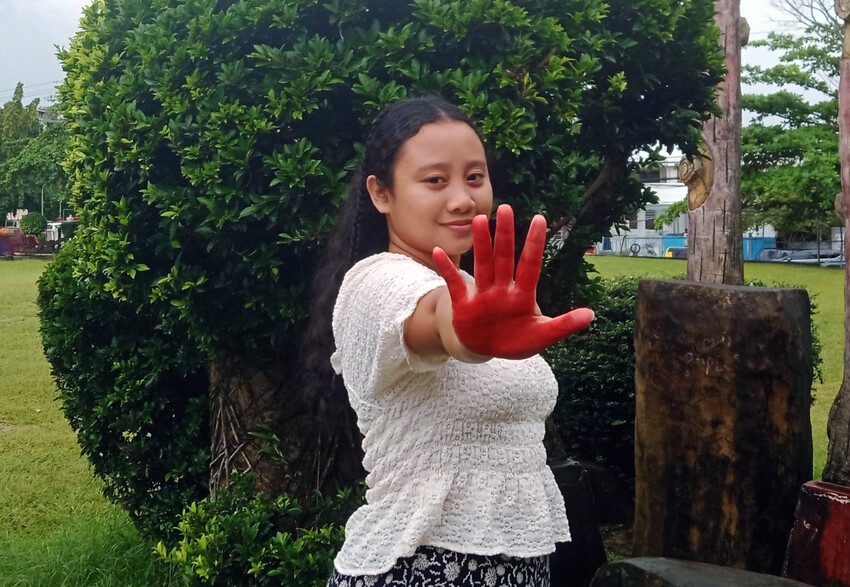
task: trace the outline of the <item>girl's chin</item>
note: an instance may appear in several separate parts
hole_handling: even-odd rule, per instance
[[[445,246],[441,245],[437,245],[445,251],[449,257],[454,258],[459,257],[468,252],[471,251],[472,247],[471,244],[468,246],[459,246],[456,244],[454,245],[449,245]]]
[[[466,233],[460,233],[452,234],[450,238],[438,239],[443,241],[437,244],[449,254],[462,254],[472,249],[473,243],[473,239],[471,231]]]

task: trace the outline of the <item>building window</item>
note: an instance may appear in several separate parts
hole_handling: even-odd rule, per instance
[[[629,219],[629,229],[633,230],[638,228],[637,212],[635,212]]]
[[[655,212],[653,211],[645,211],[645,229],[650,230],[654,230]]]

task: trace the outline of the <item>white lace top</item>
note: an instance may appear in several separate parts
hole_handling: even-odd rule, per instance
[[[334,560],[337,571],[350,575],[386,573],[400,557],[411,556],[419,545],[431,545],[466,553],[530,557],[553,553],[555,543],[570,540],[564,502],[547,462],[543,441],[545,419],[555,406],[558,385],[550,369],[540,355],[522,361],[494,359],[482,364],[469,364],[448,357],[429,358],[413,354],[405,345],[402,326],[424,294],[446,283],[436,272],[403,255],[383,252],[358,262],[345,276],[333,313],[333,331],[337,348],[330,361],[337,373],[341,373],[363,435],[364,467],[368,473],[366,503],[347,520],[345,544]]]

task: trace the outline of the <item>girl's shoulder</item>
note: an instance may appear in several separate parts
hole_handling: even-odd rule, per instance
[[[432,269],[403,254],[388,252],[382,252],[365,258],[359,261],[346,272],[339,291],[338,302],[343,302],[350,294],[359,297],[366,295],[375,302],[386,296],[393,296],[411,289],[418,289],[424,284],[429,284],[433,287],[444,284],[442,277]]]
[[[434,270],[403,254],[390,252],[382,252],[365,258],[359,261],[350,268],[345,275],[344,282],[359,281],[372,277],[384,281],[388,278],[393,277],[414,281],[425,280],[442,279]]]
[[[384,267],[390,267],[416,269],[420,269],[434,274],[433,270],[404,254],[387,251],[371,255],[359,261],[353,265],[349,271],[361,271],[369,268]]]

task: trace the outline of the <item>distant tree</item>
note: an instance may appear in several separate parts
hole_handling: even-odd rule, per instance
[[[743,107],[752,114],[752,121],[742,132],[742,190],[745,226],[770,224],[786,235],[823,233],[839,222],[833,210],[834,195],[840,190],[838,150],[838,66],[841,43],[841,28],[831,7],[832,0],[816,0],[778,0],[773,4],[806,26],[800,33],[770,33],[765,41],[756,41],[751,45],[766,47],[780,54],[781,64],[771,67],[750,66],[746,68],[746,81],[769,84],[778,88],[775,92],[761,95],[749,94],[744,96]]]
[[[61,165],[66,153],[68,141],[65,125],[60,122],[53,124],[36,136],[27,140],[17,153],[0,163],[0,214],[21,208],[31,210],[41,210],[42,195],[46,217],[56,217],[59,213],[60,201],[67,201],[67,177]]]
[[[41,126],[38,119],[38,110],[39,100],[35,99],[27,105],[23,106],[23,96],[24,92],[22,83],[17,83],[12,99],[6,102],[0,109],[0,163],[19,153],[28,140],[38,135],[41,130]]]
[[[781,22],[798,29],[802,28],[818,38],[836,55],[840,54],[843,41],[843,25],[834,8],[836,0],[770,0],[770,4],[776,8],[788,18]],[[838,84],[837,72],[832,69],[828,63],[824,63],[824,80],[837,90]]]

